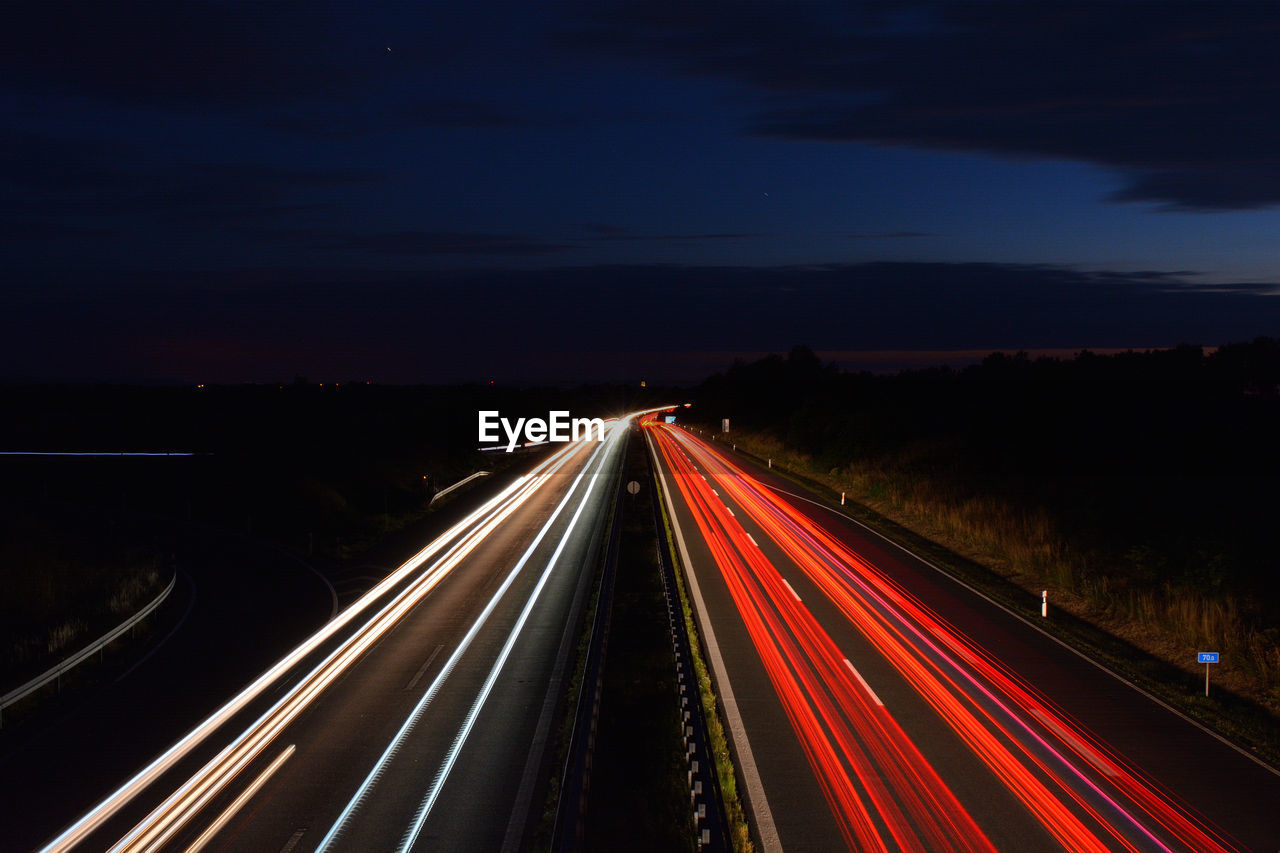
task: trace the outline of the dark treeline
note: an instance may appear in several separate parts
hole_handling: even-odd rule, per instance
[[[319,385],[298,381],[290,384],[207,387],[23,386],[0,388],[5,416],[0,422],[0,451],[191,451],[195,457],[0,457],[0,669],[1,682],[16,670],[39,671],[44,657],[57,654],[114,625],[154,595],[172,575],[171,550],[187,521],[271,541],[323,564],[355,557],[388,533],[423,517],[433,493],[475,471],[498,469],[517,460],[504,453],[478,453],[477,411],[492,408],[507,417],[546,417],[549,410],[567,409],[575,416],[606,416],[643,405],[650,391],[636,388],[525,389],[474,385],[453,387],[389,387],[361,384]]]
[[[1043,514],[1079,563],[1117,589],[1159,585],[1170,591],[1193,590],[1208,597],[1231,595],[1270,625],[1280,616],[1280,572],[1276,571],[1274,537],[1280,462],[1280,342],[1265,338],[1206,351],[1196,346],[1106,356],[1085,351],[1068,360],[996,353],[974,366],[907,371],[893,376],[842,372],[802,347],[749,364],[740,363],[706,381],[697,393],[697,416],[713,424],[728,416],[735,427],[763,433],[809,458],[815,471],[867,483],[871,497],[922,489],[955,506],[982,500]]]
[[[477,411],[492,408],[507,418],[545,416],[551,409],[568,409],[575,415],[610,415],[640,402],[645,391],[630,388],[528,389],[473,385],[450,387],[391,387],[363,384],[317,385],[300,381],[285,385],[186,387],[30,386],[0,389],[10,415],[0,423],[0,450],[193,451],[197,457],[132,460],[109,458],[5,458],[3,490],[13,496],[152,509],[246,528],[251,522],[256,532],[274,531],[291,543],[311,531],[318,538],[359,534],[371,519],[382,528],[386,516],[420,510],[425,496],[465,475],[508,460],[477,452]]]

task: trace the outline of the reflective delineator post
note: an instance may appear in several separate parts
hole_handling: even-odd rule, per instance
[[[768,468],[770,468],[771,470],[772,464],[772,460],[770,457],[768,460]]]
[[[845,492],[842,491],[841,496],[841,506],[845,506]]]
[[[1042,600],[1041,613],[1042,617],[1047,617],[1047,590],[1042,590]]]

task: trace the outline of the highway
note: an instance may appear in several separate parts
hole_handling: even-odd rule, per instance
[[[45,844],[43,850],[331,851],[520,849],[542,806],[540,788],[569,655],[618,479],[629,420],[609,422],[605,440],[568,443],[466,517],[381,581]]]
[[[335,610],[330,590],[307,565],[245,537],[192,526],[154,522],[173,547],[179,583],[140,637],[96,662],[68,689],[43,696],[40,706],[22,718],[8,717],[0,731],[0,774],[6,795],[0,799],[0,850],[28,853],[206,716],[214,708],[328,620]]]
[[[1204,851],[1280,849],[1280,774],[1235,749],[966,587],[846,518],[796,493],[796,487],[673,425],[648,422],[645,431],[666,497],[757,838],[765,850],[933,851],[938,850]]]

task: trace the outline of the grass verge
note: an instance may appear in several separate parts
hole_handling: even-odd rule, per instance
[[[669,553],[676,576],[676,585],[686,629],[688,633],[701,704],[706,723],[732,845],[735,853],[752,853],[754,846],[744,808],[738,791],[736,771],[733,763],[718,702],[701,649],[701,643],[686,588],[684,569],[678,557],[672,526],[660,485],[655,478],[654,484],[664,528],[662,545]]]
[[[0,694],[50,667],[128,618],[156,595],[169,578],[166,562],[167,544],[157,532],[108,513],[35,501],[29,506],[6,500],[0,502],[0,667]]]
[[[1039,575],[1012,561],[990,558],[953,518],[922,503],[914,504],[881,488],[831,472],[818,471],[809,458],[772,439],[739,432],[734,437],[737,453],[764,465],[771,458],[773,473],[793,482],[838,511],[894,541],[1054,635],[1171,706],[1275,766],[1280,766],[1280,729],[1273,711],[1252,697],[1219,687],[1207,699],[1203,694],[1203,671],[1192,671],[1171,654],[1172,649],[1191,661],[1196,644],[1214,642],[1201,637],[1189,639],[1169,618],[1133,627],[1133,631],[1117,633],[1116,627],[1124,622],[1124,615],[1099,602],[1098,596],[1106,591],[1105,579],[1079,585],[1080,577],[1048,555],[1039,561]],[[1053,619],[1043,620],[1039,617],[1040,588],[1049,587]],[[847,491],[851,500],[840,507],[840,492]]]

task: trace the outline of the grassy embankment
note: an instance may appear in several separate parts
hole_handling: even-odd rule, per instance
[[[1280,651],[1273,631],[1244,616],[1249,607],[1229,592],[1208,596],[1174,583],[1136,584],[1098,564],[1107,557],[1066,540],[1049,512],[1039,507],[1016,506],[993,496],[972,495],[955,485],[931,479],[920,471],[928,469],[923,450],[852,463],[842,470],[822,470],[809,455],[794,451],[770,435],[735,433],[737,446],[763,459],[772,457],[775,468],[799,474],[870,509],[881,516],[998,572],[1038,598],[1038,591],[1048,587],[1053,605],[1089,619],[1149,652],[1193,673],[1203,672],[1187,665],[1187,650],[1213,648],[1232,664],[1216,674],[1214,680],[1280,711]],[[1140,549],[1128,559],[1141,560]]]
[[[737,778],[723,723],[720,709],[703,655],[699,635],[687,592],[684,571],[679,558],[666,505],[662,498],[659,484],[655,480],[654,490],[658,500],[663,524],[661,547],[667,549],[677,577],[677,588],[683,617],[690,641],[695,676],[699,687],[699,697],[711,742],[710,746],[713,756],[731,843],[735,853],[752,853],[754,846],[742,801],[737,788]]]
[[[389,533],[423,518],[431,492],[478,469],[511,461],[473,453],[478,389],[384,389],[376,386],[328,387],[297,385],[220,388],[30,387],[4,389],[12,410],[23,414],[0,423],[0,447],[11,450],[177,450],[198,452],[196,457],[17,457],[5,460],[0,476],[0,500],[8,505],[0,526],[0,683],[12,685],[44,669],[126,618],[153,597],[169,579],[171,540],[183,523],[192,522],[271,542],[328,564],[354,558]]]
[[[633,389],[585,388],[570,392],[483,387],[384,387],[362,384],[316,386],[300,381],[290,385],[151,388],[96,386],[34,386],[2,389],[11,410],[22,414],[0,422],[0,447],[11,450],[195,450],[199,456],[144,459],[78,457],[8,459],[0,472],[0,498],[23,510],[8,513],[0,553],[0,666],[5,674],[42,669],[135,611],[169,579],[152,580],[169,551],[156,542],[186,521],[274,543],[329,566],[360,559],[372,545],[425,517],[431,493],[477,470],[500,468],[514,457],[475,453],[477,409],[498,409],[508,416],[528,416],[565,408],[591,413],[641,407]]]
[[[283,386],[149,388],[80,386],[4,388],[11,410],[23,414],[0,423],[0,447],[12,450],[191,450],[201,455],[189,458],[18,458],[6,460],[0,478],[0,498],[15,507],[5,517],[0,553],[0,666],[6,684],[42,670],[136,611],[168,582],[167,547],[159,543],[186,521],[272,542],[328,566],[360,559],[371,546],[426,516],[430,494],[477,470],[501,468],[515,457],[475,453],[477,409],[497,409],[510,416],[528,416],[566,407],[592,413],[639,406],[630,389],[586,388],[571,392],[480,387],[402,388],[360,384],[317,386],[300,382]]]
[[[0,507],[0,669],[0,693],[51,666],[86,643],[115,627],[155,597],[169,580],[162,544],[142,531],[109,516],[62,507],[40,511],[5,501]]]
[[[843,490],[852,503],[847,513],[887,533],[1020,612],[1038,616],[1040,589],[1048,589],[1051,611],[1061,616],[1044,624],[1156,694],[1273,759],[1280,757],[1280,621],[1271,540],[1276,506],[1274,433],[1280,417],[1272,378],[1258,379],[1259,365],[1275,363],[1275,343],[1262,341],[1205,354],[1194,348],[1105,358],[1085,355],[1067,363],[1002,356],[960,373],[942,370],[892,377],[840,374],[805,353],[737,367],[699,390],[705,420],[732,413],[736,445],[801,478],[835,503]],[[1222,688],[1206,701],[1195,653],[1204,649],[1223,653],[1212,680]],[[743,400],[764,400],[753,410]]]

